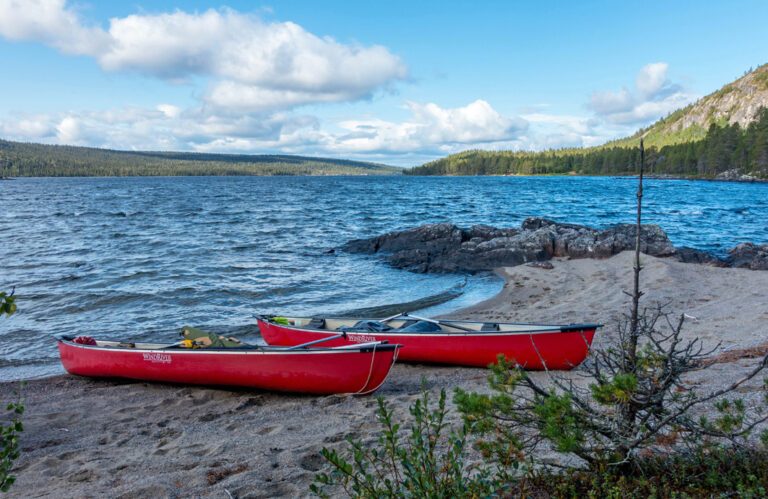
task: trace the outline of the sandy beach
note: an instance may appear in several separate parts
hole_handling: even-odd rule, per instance
[[[376,401],[373,396],[308,396],[127,381],[104,381],[65,375],[29,382],[23,390],[26,406],[23,422],[25,429],[20,442],[22,453],[13,472],[18,478],[7,497],[293,497],[309,495],[308,486],[324,462],[317,452],[324,446],[343,447],[345,437],[376,439],[379,427],[375,417]],[[630,299],[621,292],[631,287],[632,252],[625,252],[606,260],[552,260],[553,269],[524,266],[498,269],[507,282],[498,296],[451,315],[456,318],[529,322],[600,322],[606,324],[594,345],[605,345],[615,338],[616,324]],[[646,291],[643,304],[664,303],[669,311],[689,317],[685,327],[687,337],[700,337],[706,346],[720,345],[717,353],[739,352],[768,342],[768,272],[705,266],[643,256],[642,288]],[[378,394],[385,396],[400,417],[406,415],[408,406],[419,394],[423,376],[431,392],[437,394],[441,388],[486,391],[485,369],[398,363]],[[697,373],[691,382],[709,388],[725,385],[755,365],[756,359],[737,353]],[[759,398],[759,380],[739,388],[746,399]],[[7,404],[19,383],[1,383],[0,400]]]

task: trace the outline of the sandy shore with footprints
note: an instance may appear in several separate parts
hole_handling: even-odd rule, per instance
[[[317,452],[324,446],[343,446],[345,437],[374,440],[378,435],[375,397],[335,396],[307,396],[126,381],[103,381],[65,375],[30,382],[23,390],[27,409],[23,417],[22,454],[15,464],[16,483],[7,497],[292,497],[308,495],[308,486],[324,462]],[[690,383],[715,388],[734,379],[756,363],[755,352],[762,352],[768,339],[768,272],[703,266],[644,256],[643,287],[647,293],[643,303],[668,303],[669,310],[690,315],[685,334],[700,337],[708,346],[722,341],[716,363],[696,374]],[[500,270],[508,282],[498,296],[452,315],[457,318],[530,322],[601,322],[607,325],[595,343],[607,344],[615,334],[615,325],[629,298],[621,293],[631,285],[632,253],[626,252],[605,260],[553,260],[553,269],[522,266]],[[407,414],[409,404],[420,395],[422,376],[435,396],[441,388],[485,391],[486,369],[398,364],[378,393],[385,396],[401,418]],[[5,405],[18,383],[0,383],[0,399]],[[740,389],[746,399],[759,398],[758,381]]]

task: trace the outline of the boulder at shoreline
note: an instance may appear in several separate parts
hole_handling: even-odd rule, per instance
[[[620,224],[600,230],[582,225],[562,223],[539,217],[528,217],[519,228],[497,228],[486,225],[476,225],[467,229],[448,223],[431,224],[370,238],[349,241],[341,247],[343,251],[362,254],[382,254],[392,266],[419,273],[436,272],[474,272],[547,260],[556,257],[604,259],[635,247],[636,231],[634,224]],[[751,243],[744,243],[729,251],[729,259],[723,260],[703,251],[690,248],[675,248],[662,228],[653,224],[644,224],[641,231],[640,250],[645,254],[658,257],[674,257],[682,262],[707,264],[718,266],[733,266],[761,270],[768,270],[768,245],[755,246]]]

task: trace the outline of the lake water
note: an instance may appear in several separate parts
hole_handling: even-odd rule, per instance
[[[502,287],[495,276],[419,275],[392,269],[376,257],[327,252],[351,239],[438,222],[451,221],[464,228],[477,223],[516,228],[528,215],[599,227],[634,222],[636,180],[625,178],[587,177],[370,177],[243,177],[41,178],[0,181],[0,291],[16,287],[18,314],[0,320],[0,379],[30,378],[63,372],[53,338],[57,334],[85,335],[131,340],[152,339],[174,341],[181,326],[192,325],[258,342],[253,314],[385,314],[419,309],[428,314],[445,313],[492,296]],[[675,244],[721,253],[743,241],[768,242],[768,184],[646,180],[644,222],[661,224]]]

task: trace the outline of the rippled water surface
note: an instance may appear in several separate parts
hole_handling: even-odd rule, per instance
[[[491,276],[418,275],[389,268],[376,258],[328,251],[349,240],[434,222],[451,221],[462,227],[479,224],[514,227],[531,215],[598,227],[633,222],[636,182],[631,179],[594,177],[474,177],[452,178],[389,177],[209,177],[147,178],[53,178],[0,180],[0,291],[15,286],[20,313],[0,320],[0,379],[31,377],[61,372],[53,336],[60,334],[79,334],[126,339],[172,339],[181,326],[189,324],[258,341],[253,313],[301,314],[362,312],[378,314],[403,308],[428,308],[430,314],[445,312],[486,298],[500,290],[500,282]],[[674,243],[722,253],[742,241],[768,242],[768,184],[648,180],[646,184],[644,222],[661,224]]]

